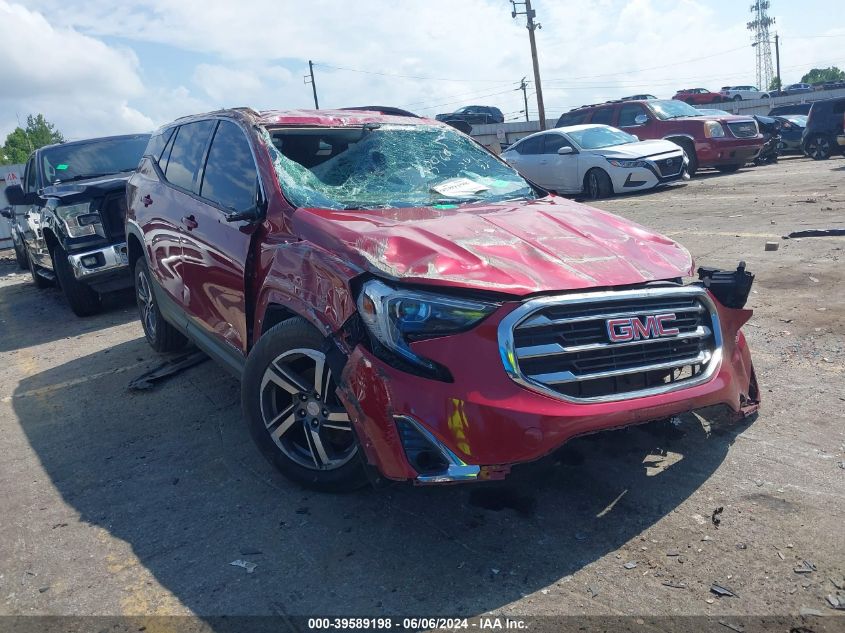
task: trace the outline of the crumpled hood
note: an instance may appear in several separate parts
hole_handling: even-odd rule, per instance
[[[100,196],[112,191],[124,189],[131,175],[130,173],[118,173],[91,179],[50,185],[41,190],[41,195],[46,198],[55,198],[66,199],[77,198],[82,199]]]
[[[693,260],[686,249],[669,239],[615,215],[552,195],[541,200],[490,204],[473,204],[451,209],[429,207],[348,211],[300,208],[293,214],[293,230],[301,237],[338,255],[341,259],[381,277],[410,282],[497,291],[514,295],[624,285],[676,278],[693,274]]]
[[[653,156],[653,155],[669,153],[676,153],[680,154],[682,150],[678,145],[670,141],[660,140],[647,140],[634,143],[630,143],[602,148],[593,150],[585,150],[583,151],[611,158],[628,159],[634,159]]]

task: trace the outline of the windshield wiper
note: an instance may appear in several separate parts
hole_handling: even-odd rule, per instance
[[[82,174],[74,176],[64,179],[57,179],[53,182],[58,183],[64,183],[82,180],[92,179],[106,176],[111,175],[117,172],[105,172],[107,173],[86,174]]]

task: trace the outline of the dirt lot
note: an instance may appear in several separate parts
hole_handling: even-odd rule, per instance
[[[726,434],[711,434],[698,419],[687,415],[679,427],[653,425],[581,439],[556,456],[516,470],[505,487],[488,488],[391,486],[344,496],[314,495],[289,484],[261,460],[240,417],[238,384],[210,361],[193,368],[148,392],[128,392],[127,382],[161,361],[144,342],[131,297],[116,297],[101,316],[76,319],[55,290],[39,291],[8,261],[0,265],[0,614],[370,614],[471,615],[489,611],[514,614],[797,614],[801,608],[835,614],[825,599],[845,577],[845,297],[844,238],[780,239],[784,233],[804,228],[845,227],[845,158],[819,163],[799,158],[730,175],[705,174],[686,185],[651,194],[602,201],[599,206],[660,230],[688,246],[700,264],[732,266],[741,258],[758,277],[749,303],[756,313],[746,328],[765,399],[757,422]],[[713,581],[730,588],[737,596],[720,598],[709,591]],[[239,558],[258,564],[253,574],[229,564]],[[765,252],[765,241],[778,241],[779,251]],[[811,562],[805,574],[793,569]]]

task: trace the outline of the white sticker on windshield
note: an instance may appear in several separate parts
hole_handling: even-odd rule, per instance
[[[476,193],[490,189],[486,186],[463,177],[459,177],[446,180],[438,184],[431,187],[432,190],[445,196],[450,197],[461,197],[470,196]]]

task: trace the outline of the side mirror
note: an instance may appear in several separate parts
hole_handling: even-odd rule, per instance
[[[640,141],[640,138],[636,135],[630,135],[632,136],[637,140],[635,141]]]
[[[11,207],[6,207],[1,210],[0,211],[0,216],[1,216],[7,219],[12,220],[14,216],[13,211]]]
[[[646,124],[649,120],[649,117],[645,114],[637,114],[633,122],[637,125],[642,125]]]
[[[561,147],[557,150],[557,154],[562,155],[566,155],[573,154],[574,152],[574,148],[570,146],[564,146],[562,147]]]
[[[21,185],[17,184],[8,186],[5,190],[5,194],[7,199],[11,205],[23,205],[28,204],[27,198],[29,197],[24,192]]]

